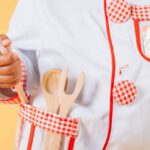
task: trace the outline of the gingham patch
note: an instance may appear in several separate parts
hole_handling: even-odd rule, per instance
[[[126,21],[130,18],[131,12],[131,8],[129,4],[124,0],[112,0],[108,6],[107,9],[107,15],[109,16],[110,20],[116,23],[121,23]]]
[[[132,5],[131,8],[132,12],[131,10],[132,16],[132,17],[134,20],[143,21],[150,21],[150,5],[148,6],[142,6]]]
[[[19,116],[24,118],[27,121],[33,124],[38,127],[48,131],[57,133],[62,135],[76,138],[78,134],[78,120],[76,119],[68,118],[64,118],[56,114],[53,114],[49,112],[47,112],[39,108],[37,108],[27,104],[21,104],[20,107],[21,108],[19,112]]]
[[[122,81],[118,83],[114,86],[113,93],[113,97],[116,102],[120,105],[126,105],[132,103],[136,98],[137,93],[137,89],[135,85],[133,85],[135,84],[128,81],[129,80],[126,80]]]
[[[4,100],[0,100],[0,104],[20,104],[21,102],[20,98],[19,97],[17,93],[14,97]],[[23,87],[24,91],[26,88],[26,83],[27,77],[26,68],[23,62],[21,62],[22,75],[21,79],[21,83]]]
[[[133,20],[144,21],[150,21],[150,4],[148,7],[147,5],[143,6],[135,5],[131,5],[126,2],[126,0],[112,0],[107,7],[107,14],[111,21],[112,21],[116,23],[122,23],[126,21],[131,17]]]

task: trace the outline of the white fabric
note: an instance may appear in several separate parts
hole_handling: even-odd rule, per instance
[[[118,25],[110,21],[110,25],[113,42],[115,51],[117,67],[116,65],[116,72],[119,72],[119,68],[124,67],[122,66],[128,65],[128,67],[124,68],[120,77],[117,73],[116,76],[116,82],[124,80],[128,80],[132,82],[136,85],[138,92],[137,98],[132,104],[125,106],[120,107],[119,105],[115,104],[114,111],[113,124],[111,137],[109,143],[108,150],[148,150],[150,146],[150,133],[149,135],[150,127],[150,121],[149,117],[150,105],[150,91],[149,93],[150,85],[149,75],[150,71],[150,63],[143,58],[138,51],[136,43],[133,20],[132,22],[131,18],[130,20],[123,24]],[[149,4],[150,6],[150,1],[146,1],[130,0],[129,3],[141,5]],[[142,32],[142,25],[146,24],[150,26],[150,22],[145,23],[140,23],[141,27]]]
[[[48,70],[54,68],[62,68],[67,67],[70,71],[70,76],[71,84],[69,84],[68,91],[72,91],[73,87],[73,84],[80,73],[80,71],[84,71],[86,75],[86,79],[83,91],[82,92],[75,103],[69,116],[80,118],[79,136],[75,144],[75,150],[102,150],[107,135],[108,125],[111,76],[111,56],[106,34],[105,21],[104,15],[103,0],[30,0],[20,0],[12,19],[9,30],[8,36],[13,39],[13,45],[14,49],[18,49],[21,54],[23,59],[26,64],[28,71],[28,91],[32,94],[33,89],[37,89],[37,94],[33,103],[34,106],[46,109],[44,98],[42,94],[40,86],[36,86],[41,80],[44,73]],[[150,82],[148,73],[150,70],[149,63],[145,62],[136,51],[133,24],[131,20],[123,24],[117,24],[111,23],[111,29],[117,60],[117,68],[123,65],[129,64],[130,65],[127,70],[124,78],[135,82],[141,92],[139,94],[135,103],[129,106],[121,106],[115,105],[112,133],[108,148],[111,150],[148,150],[150,146],[150,120],[148,115],[150,110],[149,100],[150,96],[149,91]],[[35,136],[33,144],[32,150],[42,150],[43,146],[45,133],[40,129],[36,128]],[[30,123],[26,123],[24,127],[20,150],[26,150],[30,128]],[[134,3],[144,4],[144,2],[150,4],[149,0],[134,0]],[[121,79],[115,78],[118,82]],[[64,148],[66,150],[67,141]]]

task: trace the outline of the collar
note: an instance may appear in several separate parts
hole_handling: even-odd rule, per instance
[[[110,20],[116,23],[121,23],[125,22],[131,18],[134,20],[143,21],[150,21],[150,5],[138,5],[130,4],[125,0],[113,0],[108,4],[107,9],[107,14]]]

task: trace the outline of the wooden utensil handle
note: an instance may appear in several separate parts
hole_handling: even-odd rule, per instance
[[[53,136],[52,138],[52,133],[50,132],[46,132],[45,140],[44,145],[44,149],[42,150],[51,150],[51,143]]]
[[[15,87],[16,90],[19,96],[19,98],[20,98],[22,103],[24,103],[28,102],[28,99],[23,88],[21,83],[19,82]]]
[[[60,150],[62,143],[62,135],[58,134],[54,134],[53,138],[54,140],[53,141],[51,150]]]
[[[44,150],[60,150],[61,146],[62,139],[62,135],[61,135],[54,133],[48,132],[50,133],[47,132],[46,136],[46,140],[45,138],[46,142],[45,145]]]

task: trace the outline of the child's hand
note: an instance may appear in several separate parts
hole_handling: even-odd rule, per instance
[[[8,49],[8,54],[4,55],[0,55],[0,88],[10,88],[15,86],[21,79],[21,62],[18,55],[10,50],[11,40],[5,35],[0,35],[0,45]]]

